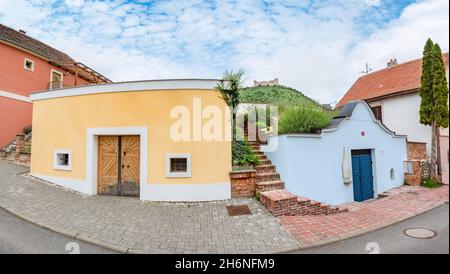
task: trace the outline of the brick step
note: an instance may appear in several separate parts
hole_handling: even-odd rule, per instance
[[[266,206],[269,211],[275,216],[296,216],[319,215],[327,215],[348,212],[348,209],[342,209],[315,201],[307,198],[295,196],[295,195],[284,189],[271,191],[263,192],[262,191],[260,199],[261,203]]]
[[[267,159],[262,159],[264,160],[260,160],[260,164],[263,165],[270,165],[273,163],[271,161]]]
[[[251,147],[255,147],[260,146],[260,143],[257,141],[247,141],[248,143]]]
[[[254,150],[253,152],[257,155],[265,155],[264,152],[260,151],[258,151]]]
[[[262,164],[258,166],[256,166],[255,170],[259,173],[276,172],[276,167],[274,165],[270,164]]]
[[[348,212],[348,209],[341,209],[337,207],[322,203],[317,201],[302,197],[297,197],[297,201],[298,205],[300,208],[298,214],[298,215],[302,216],[309,215],[327,215],[339,213],[344,212]]]
[[[285,185],[283,181],[282,181],[277,180],[277,181],[258,182],[256,184],[256,192],[259,193],[265,192],[267,191],[280,190],[285,188]]]
[[[267,160],[268,159],[267,155],[263,154],[257,154],[257,156],[258,156],[260,160]]]
[[[269,172],[265,173],[257,173],[256,181],[257,183],[261,182],[276,181],[280,180],[280,176],[279,173],[275,172]]]

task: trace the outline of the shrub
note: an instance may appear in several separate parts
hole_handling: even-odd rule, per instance
[[[23,134],[26,134],[27,135],[32,132],[32,126],[28,126],[24,128],[23,129]]]
[[[252,165],[259,165],[260,161],[258,157],[251,149],[247,142],[245,142],[233,141],[232,146],[232,154],[233,164],[236,164],[241,166]]]
[[[441,186],[442,185],[438,182],[430,179],[425,179],[422,183],[422,187],[429,188],[437,188]]]
[[[331,120],[332,113],[329,113],[317,108],[312,108],[293,107],[284,109],[281,115],[279,123],[279,134],[298,133],[313,133],[326,127],[330,124]]]

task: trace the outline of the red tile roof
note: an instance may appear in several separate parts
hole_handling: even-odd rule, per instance
[[[388,96],[392,96],[405,93],[413,92],[417,92],[420,88],[422,63],[422,59],[417,59],[388,68],[374,72],[359,78],[339,102],[336,107],[341,107],[351,101],[358,100],[371,100]],[[449,53],[444,53],[443,57],[446,68],[448,69],[449,57]]]
[[[55,62],[62,63],[76,63],[71,57],[64,53],[58,50],[53,48],[48,45],[37,40],[25,34],[8,27],[4,25],[0,24],[0,39],[30,51],[43,57]]]

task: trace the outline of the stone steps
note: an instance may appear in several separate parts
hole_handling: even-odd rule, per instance
[[[271,213],[275,216],[297,216],[320,215],[327,215],[348,212],[348,209],[342,209],[302,197],[295,196],[295,195],[284,189],[278,190],[263,192],[260,199],[261,203],[266,206]]]
[[[258,156],[260,160],[268,160],[268,157],[264,154],[259,154],[261,155],[256,155]]]
[[[252,149],[261,161],[260,165],[255,167],[256,173],[255,193],[260,194],[260,202],[275,216],[296,216],[319,215],[326,215],[339,213],[346,211],[335,207],[306,198],[296,196],[285,189],[285,183],[281,180],[280,175],[276,170],[276,168],[261,149],[260,145],[263,143],[259,141],[250,141],[249,143]]]
[[[261,165],[271,165],[272,163],[270,160],[266,159],[262,160],[260,158]]]
[[[274,165],[270,164],[262,164],[258,166],[256,166],[256,171],[259,173],[276,172],[276,167]]]
[[[280,176],[279,173],[275,172],[257,173],[256,181],[257,183],[261,182],[276,181],[280,180]]]
[[[256,182],[256,192],[259,193],[276,190],[284,189],[285,187],[285,185],[283,181],[279,180],[275,181]]]

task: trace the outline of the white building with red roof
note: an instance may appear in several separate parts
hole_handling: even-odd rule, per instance
[[[418,59],[400,64],[392,60],[388,64],[388,68],[373,72],[359,78],[337,104],[337,108],[341,108],[349,102],[357,100],[365,100],[371,107],[377,119],[381,120],[383,124],[398,134],[408,136],[408,142],[413,143],[426,143],[427,155],[431,156],[431,127],[420,124],[419,112],[421,101],[419,94],[421,83],[421,79],[422,59]],[[449,129],[440,129],[440,147],[439,151],[442,170],[442,178],[443,182],[448,184],[449,180]],[[446,68],[447,79],[449,71],[448,67],[449,59],[449,53],[444,53],[443,57]]]

